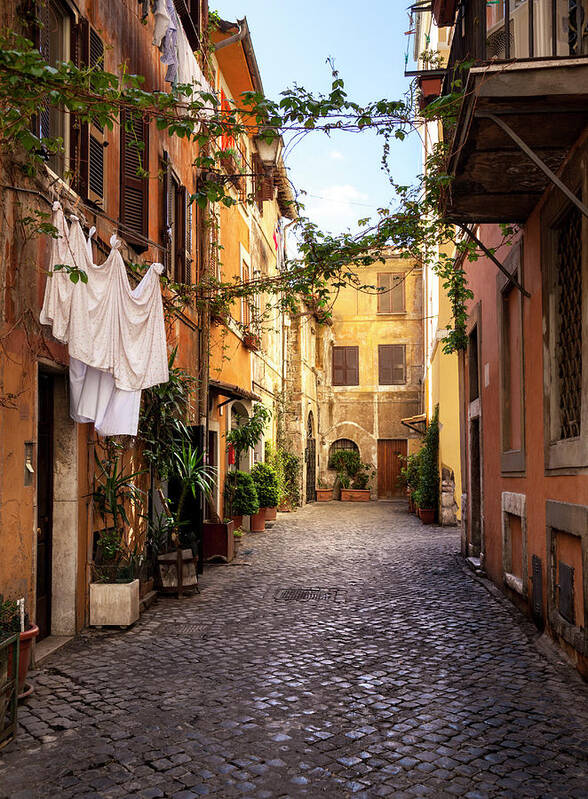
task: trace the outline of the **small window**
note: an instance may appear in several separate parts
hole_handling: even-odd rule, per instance
[[[557,332],[555,357],[560,416],[558,436],[560,440],[579,438],[581,434],[582,396],[582,336],[583,322],[582,305],[583,301],[582,272],[582,217],[580,211],[572,205],[556,229],[557,299]]]
[[[402,344],[396,344],[392,345],[379,345],[378,349],[379,363],[379,385],[398,385],[406,383],[406,345]]]
[[[188,193],[185,186],[182,186],[172,170],[167,154],[164,154],[162,169],[164,182],[164,216],[165,220],[164,239],[166,246],[166,270],[171,280],[187,284],[191,283],[192,216],[192,207],[189,202]]]
[[[401,313],[405,311],[405,295],[404,291],[405,279],[404,273],[378,273],[378,287],[382,289],[378,295],[378,313]]]
[[[333,370],[332,385],[336,386],[352,386],[359,385],[359,348],[356,346],[333,346],[332,368]]]
[[[249,327],[251,323],[251,308],[247,297],[245,296],[241,298],[241,324],[245,327]],[[244,285],[250,282],[250,267],[242,259],[241,268],[241,278]]]
[[[331,460],[333,455],[338,451],[344,450],[351,451],[359,453],[359,449],[356,443],[349,439],[343,438],[337,440],[331,444],[329,451],[328,468],[333,468],[331,464]]]
[[[469,391],[469,401],[471,402],[479,397],[479,377],[478,354],[478,339],[477,326],[474,326],[469,336],[468,341],[467,355],[468,359]]]
[[[40,24],[39,47],[42,56],[49,65],[54,66],[59,62],[68,62],[71,57],[71,37],[72,21],[70,13],[66,6],[56,0],[49,0],[38,6],[38,11]],[[69,168],[70,144],[70,112],[48,105],[40,106],[38,131],[41,138],[62,138],[64,152],[51,154],[47,162],[49,167],[58,175],[63,176]]]

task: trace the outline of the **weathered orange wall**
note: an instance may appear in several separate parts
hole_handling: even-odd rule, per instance
[[[476,298],[470,303],[470,311],[481,302],[480,357],[480,393],[482,409],[483,511],[486,569],[493,580],[501,586],[503,578],[502,560],[501,497],[503,491],[526,494],[528,596],[532,593],[531,558],[534,553],[541,558],[543,565],[543,586],[544,616],[547,620],[547,578],[550,559],[546,543],[546,500],[554,500],[575,504],[588,504],[588,474],[545,476],[544,453],[543,317],[539,206],[530,217],[524,231],[523,250],[524,285],[532,297],[523,299],[524,397],[526,456],[526,473],[520,477],[501,476],[501,439],[499,379],[499,337],[497,311],[497,267],[485,256],[468,266],[468,280]],[[479,236],[488,247],[496,246],[502,239],[498,227],[483,225]],[[497,250],[497,257],[504,259],[508,253],[508,247]],[[486,364],[489,369],[489,384],[485,384]],[[579,658],[579,668],[585,669],[586,665]]]

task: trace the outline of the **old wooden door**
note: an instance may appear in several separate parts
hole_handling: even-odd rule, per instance
[[[308,416],[307,429],[307,434],[305,454],[306,466],[306,503],[314,502],[316,498],[316,441],[314,437],[314,432],[313,415],[311,411]]]
[[[39,639],[50,635],[51,619],[52,562],[53,483],[53,377],[45,373],[39,373],[38,402],[39,400],[38,419],[37,486],[37,501],[38,505],[37,522],[37,560],[36,583],[36,622],[39,627]]]
[[[400,483],[400,470],[403,465],[401,457],[406,457],[407,451],[407,439],[380,439],[378,442],[378,497],[381,499],[390,499],[403,496],[404,490]]]

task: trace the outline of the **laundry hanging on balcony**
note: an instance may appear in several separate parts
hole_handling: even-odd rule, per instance
[[[54,203],[53,223],[59,236],[52,241],[51,260],[40,319],[41,323],[51,325],[54,337],[68,346],[70,358],[70,415],[77,422],[93,422],[100,435],[137,435],[141,390],[169,380],[165,330],[159,276],[163,269],[162,264],[153,264],[135,289],[131,288],[122,256],[119,250],[121,242],[114,235],[110,241],[112,249],[103,264],[94,264],[89,244],[85,239],[78,219],[74,215],[68,228],[60,203]],[[85,272],[88,281],[73,283],[67,269],[55,270],[58,264]]]

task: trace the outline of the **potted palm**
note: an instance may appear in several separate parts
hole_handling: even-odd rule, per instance
[[[103,526],[99,531],[96,549],[92,566],[93,580],[90,584],[90,626],[129,626],[139,618],[139,580],[136,576],[137,567],[142,555],[127,540],[126,534],[130,524],[128,513],[131,509],[141,505],[144,492],[136,485],[135,480],[143,471],[129,472],[121,464],[121,446],[110,439],[106,445],[106,456],[102,461],[95,452],[96,470],[92,495],[94,506],[102,520]]]
[[[260,507],[263,511],[265,521],[275,520],[277,515],[277,508],[279,496],[278,483],[276,472],[272,467],[265,463],[258,463],[253,468],[251,473],[255,486]]]

